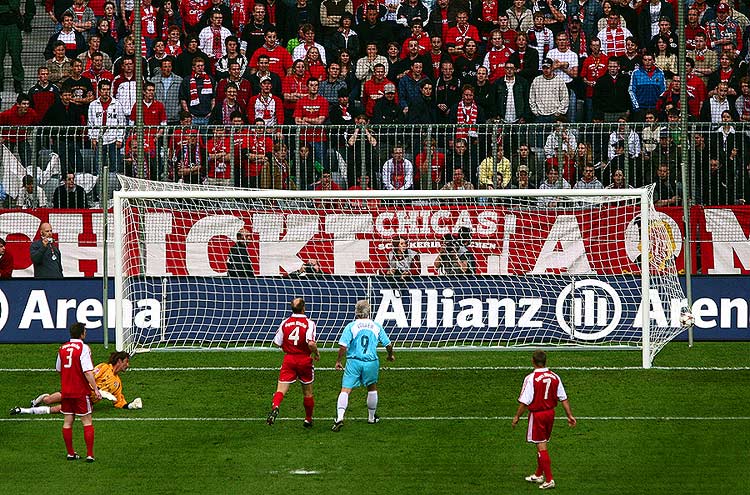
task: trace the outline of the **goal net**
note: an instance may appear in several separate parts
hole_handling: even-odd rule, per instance
[[[649,189],[613,190],[351,191],[337,192],[250,190],[156,182],[120,177],[123,187],[115,196],[117,349],[130,352],[182,348],[268,348],[279,323],[289,314],[291,298],[304,297],[308,315],[318,323],[318,346],[335,347],[343,327],[352,319],[356,300],[369,299],[375,319],[382,323],[397,347],[425,349],[455,347],[498,348],[549,347],[642,349],[644,366],[649,366],[659,349],[681,332],[680,315],[688,310],[674,264],[679,235],[651,205]]]

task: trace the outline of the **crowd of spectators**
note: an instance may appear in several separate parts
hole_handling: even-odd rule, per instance
[[[689,137],[705,147],[692,146],[694,198],[707,204],[733,204],[750,201],[746,151],[750,156],[750,135],[736,123],[750,121],[750,21],[732,0],[690,1],[684,33],[676,30],[675,0],[435,0],[295,0],[141,0],[141,41],[135,40],[132,1],[46,0],[45,9],[56,30],[44,46],[45,65],[37,69],[38,82],[27,91],[20,91],[15,105],[0,115],[0,126],[51,125],[58,129],[36,133],[35,149],[51,149],[59,156],[62,179],[81,171],[84,154],[108,165],[111,171],[149,179],[255,187],[315,189],[360,188],[405,189],[588,188],[658,184],[658,201],[678,204],[680,140],[680,83],[686,84],[690,120],[715,124]],[[24,166],[35,165],[26,133],[17,130],[2,137]],[[132,127],[138,104],[143,107],[145,163],[139,165]],[[688,48],[686,73],[678,74],[676,56],[679,36],[684,36]],[[424,124],[453,124],[429,135]],[[136,102],[136,86],[143,86],[143,102]],[[135,80],[136,64],[143,68],[143,81]],[[492,133],[482,123],[502,124]]]

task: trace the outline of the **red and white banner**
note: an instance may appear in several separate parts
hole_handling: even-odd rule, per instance
[[[566,214],[549,215],[539,211],[499,207],[424,207],[407,209],[376,207],[369,210],[329,209],[311,210],[253,210],[238,212],[200,212],[149,210],[127,220],[140,224],[138,237],[130,236],[124,247],[130,262],[126,271],[156,276],[183,275],[218,276],[225,274],[227,256],[239,230],[244,227],[252,233],[250,252],[256,274],[266,276],[283,275],[297,269],[304,263],[317,258],[326,274],[355,275],[383,273],[394,238],[408,238],[411,248],[419,254],[420,274],[435,274],[434,263],[445,234],[457,234],[463,226],[472,230],[470,248],[475,255],[478,274],[616,274],[639,271],[639,208],[628,206],[573,210]],[[34,276],[29,253],[30,242],[37,239],[40,222],[50,222],[60,246],[65,277],[95,277],[103,274],[104,249],[101,234],[104,217],[98,210],[39,210],[0,210],[0,235],[8,241],[7,250],[14,259],[14,277]],[[695,246],[700,249],[700,267],[697,263],[697,248],[692,249],[693,270],[708,274],[750,273],[750,207],[692,208],[690,227]],[[679,271],[684,265],[682,209],[665,207],[659,211],[668,239],[666,252],[674,257]],[[115,273],[111,216],[109,224],[109,274]]]

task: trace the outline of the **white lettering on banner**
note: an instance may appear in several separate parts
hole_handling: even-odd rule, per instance
[[[150,275],[157,276],[162,276],[170,274],[167,267],[167,235],[172,232],[173,219],[173,215],[168,213],[147,213],[145,219],[144,224],[148,226],[145,230],[145,237],[144,241],[146,245],[145,262],[145,272]],[[133,238],[132,242],[137,242]]]
[[[319,231],[319,216],[292,214],[288,215],[256,214],[253,218],[253,231],[259,234],[259,240],[260,276],[276,276],[281,274],[279,268],[283,269],[288,273],[295,271],[301,267],[305,260],[300,259],[298,254]],[[286,221],[286,235],[281,239],[285,221]]]
[[[477,223],[475,231],[479,235],[491,235],[498,231],[498,217],[497,212],[489,210],[480,212],[477,216]],[[506,228],[507,230],[507,222],[509,217],[515,218],[515,215],[505,215]]]
[[[356,275],[356,262],[368,260],[370,256],[370,240],[356,240],[357,234],[371,233],[373,228],[372,215],[327,215],[325,221],[325,232],[332,235],[334,240],[333,247],[334,273],[344,275]]]
[[[545,312],[544,305],[553,303],[549,299],[537,298],[487,298],[483,299],[471,297],[456,299],[454,289],[408,289],[408,296],[397,289],[381,289],[375,320],[383,324],[392,323],[399,328],[499,328],[541,328],[551,322],[536,318]],[[555,301],[555,318],[562,331],[576,339],[586,341],[602,340],[614,331],[642,328],[642,307],[639,297],[637,311],[634,307],[635,302],[623,303],[621,295],[607,282],[597,279],[583,279],[569,284],[561,290]],[[721,328],[732,328],[732,310],[736,312],[737,328],[748,328],[749,302],[743,299],[722,298],[717,309],[717,303],[711,299],[702,298],[695,301],[691,308],[698,328],[713,328],[717,326],[716,318],[720,316]],[[687,300],[678,298],[663,301],[657,289],[650,289],[649,318],[655,327],[680,327],[680,316],[686,310]],[[628,305],[631,313],[636,313],[631,322],[623,320],[623,311]]]
[[[103,307],[100,300],[93,298],[83,300],[79,303],[76,299],[57,299],[52,301],[55,309],[56,317],[52,318],[52,309],[45,290],[31,290],[19,326],[19,330],[28,330],[34,321],[39,322],[43,329],[64,329],[68,327],[68,315],[70,310],[75,310],[75,321],[84,323],[87,329],[102,328]],[[160,328],[161,304],[157,299],[143,299],[136,302],[137,310],[134,315],[133,304],[128,300],[123,300],[123,326],[128,329],[134,325],[143,328]],[[111,298],[108,302],[108,327],[113,329],[116,325],[115,300]],[[8,312],[4,310],[0,317],[0,321],[4,326],[3,317],[7,320]],[[2,310],[2,302],[5,296],[0,290],[0,310]]]
[[[550,271],[561,271],[574,274],[581,274],[594,273],[590,266],[580,229],[576,217],[571,215],[561,215],[556,218],[553,226],[544,243],[535,265],[531,273],[538,274]]]
[[[10,310],[9,304],[6,296],[2,290],[0,290],[0,331],[2,331],[6,324],[9,316]]]
[[[737,328],[747,328],[750,324],[748,308],[748,301],[744,299],[740,298],[731,299],[727,298],[720,298],[720,305],[721,310],[720,317],[720,328],[730,328],[732,324],[731,321],[731,313],[732,309],[735,309],[737,313]]]
[[[516,215],[509,214],[504,217],[504,224],[501,253],[498,262],[498,266],[497,273],[503,275],[509,274],[509,260],[510,242],[516,231]],[[490,264],[491,259],[488,259],[488,274],[493,274],[494,263]]]
[[[195,223],[188,233],[185,245],[186,251],[186,265],[190,275],[199,276],[225,275],[227,272],[217,272],[211,268],[208,253],[208,249],[212,239],[216,237],[225,237],[232,240],[236,239],[237,232],[244,226],[244,220],[230,215],[213,215],[202,218]]]
[[[718,308],[715,301],[706,297],[694,302],[692,309],[692,313],[695,320],[695,324],[701,328],[716,328],[716,323],[715,319],[718,315]],[[706,320],[706,318],[710,318],[710,320]]]
[[[444,289],[440,292],[436,289],[409,289],[409,303],[411,310],[411,319],[407,315],[401,293],[398,289],[381,289],[380,293],[382,298],[379,303],[375,321],[382,323],[393,321],[398,328],[439,328],[451,328],[457,326],[462,329],[471,328],[499,327],[501,311],[503,316],[503,327],[538,328],[543,327],[543,321],[534,319],[543,305],[542,298],[520,298],[517,305],[511,298],[487,298],[483,300],[476,298],[464,298],[454,301],[455,292],[451,289]],[[520,317],[517,319],[517,309],[521,310]],[[456,307],[461,309],[455,315]],[[486,316],[484,309],[485,303],[487,307]],[[423,308],[425,314],[423,319]]]
[[[154,276],[216,275],[226,258],[231,242],[208,242],[210,238],[225,235],[234,228],[220,219],[229,216],[252,225],[256,239],[251,250],[256,257],[259,275],[278,276],[297,269],[312,257],[316,257],[335,274],[373,274],[383,264],[393,236],[409,236],[413,248],[420,256],[420,274],[434,275],[433,262],[444,234],[455,233],[463,226],[469,226],[473,231],[472,249],[475,253],[478,273],[493,275],[532,273],[591,273],[617,275],[623,270],[634,271],[640,248],[638,209],[617,206],[601,209],[602,221],[591,222],[586,216],[571,212],[567,217],[537,216],[499,206],[462,209],[426,204],[408,209],[397,209],[390,206],[364,214],[348,210],[308,211],[304,214],[278,210],[222,212],[214,225],[214,211],[168,211],[156,208],[140,211],[131,220],[142,226],[125,240],[131,258],[130,273]],[[37,237],[40,222],[50,221],[59,239],[65,277],[101,276],[104,270],[101,231],[104,215],[99,211],[71,211],[41,209],[30,211],[11,211],[0,213],[0,235],[8,238],[12,255],[26,248],[20,244]],[[693,227],[704,234],[701,256],[705,274],[750,273],[750,235],[745,220],[750,213],[750,207],[733,206],[720,208],[702,208]],[[657,230],[668,237],[665,254],[675,256],[678,269],[682,269],[681,220],[668,216],[674,211],[667,209],[658,212]],[[31,264],[14,269],[13,278],[34,276]],[[603,217],[629,219],[627,229],[615,228]],[[543,237],[537,242],[526,242],[528,231]],[[606,245],[589,244],[589,239],[605,239]],[[115,256],[109,256],[109,274],[114,268]],[[17,264],[29,258],[23,253],[15,259]]]
[[[714,209],[710,208],[704,210],[706,231],[712,234],[713,268],[708,269],[708,274],[738,274],[742,273],[740,269],[735,263],[736,258],[745,270],[750,270],[750,239],[745,234],[734,212],[729,209]]]
[[[45,290],[32,290],[29,296],[19,325],[19,329],[28,329],[34,319],[41,322],[43,328],[55,328]],[[66,328],[64,324],[62,328]]]

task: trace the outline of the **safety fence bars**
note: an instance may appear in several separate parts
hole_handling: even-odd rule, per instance
[[[278,189],[345,189],[349,188],[400,189],[480,188],[637,187],[656,182],[655,200],[658,206],[681,205],[682,186],[680,171],[682,146],[687,146],[689,181],[686,193],[690,203],[708,206],[750,203],[750,126],[742,121],[722,124],[692,123],[684,130],[675,123],[519,124],[512,125],[501,122],[477,125],[439,125],[264,126],[144,127],[144,163],[137,163],[136,136],[133,127],[0,127],[3,143],[0,181],[6,207],[65,206],[55,202],[55,191],[70,172],[86,194],[84,204],[66,204],[70,207],[90,207],[99,204],[103,165],[110,167],[110,191],[118,187],[114,174],[164,181]],[[585,174],[587,166],[593,166],[593,177]]]

